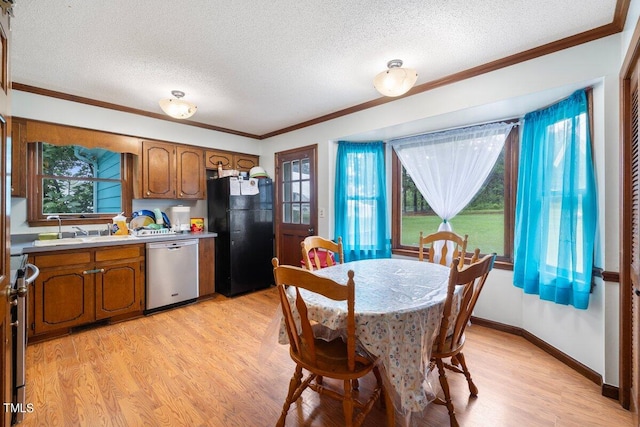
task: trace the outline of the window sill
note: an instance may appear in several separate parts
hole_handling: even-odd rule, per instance
[[[392,254],[395,255],[416,258],[418,258],[418,250],[409,249],[401,248],[392,249]],[[508,270],[513,271],[513,263],[510,261],[502,260],[497,258],[494,264],[494,268],[504,270]],[[468,263],[469,258],[467,258]]]
[[[115,214],[111,214],[111,215],[103,217],[72,218],[61,217],[61,222],[62,226],[72,225],[76,225],[107,224],[112,222],[112,218]],[[38,220],[28,220],[29,227],[58,226],[58,220],[53,220],[40,219]]]

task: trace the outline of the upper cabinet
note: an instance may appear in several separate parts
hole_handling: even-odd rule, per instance
[[[146,198],[153,198],[176,199],[176,148],[174,144],[145,140],[142,144],[142,160],[141,164],[142,178],[141,188],[142,192],[139,196]]]
[[[26,191],[27,187],[26,180],[27,158],[26,131],[26,121],[23,119],[13,118],[12,123],[11,172],[11,197],[26,197]]]
[[[207,150],[205,154],[205,167],[208,169],[216,169],[220,163],[223,169],[233,169],[233,153],[225,151],[215,151]]]
[[[205,154],[205,167],[208,169],[217,169],[218,165],[221,164],[223,169],[234,169],[248,172],[253,167],[259,165],[259,156],[247,154],[218,150],[207,150]]]
[[[141,171],[140,193],[136,195],[143,198],[162,199],[203,199],[205,195],[205,174],[203,157],[204,153],[202,149],[176,144],[147,140],[143,140],[142,145],[142,153],[139,171]]]
[[[250,171],[251,168],[258,166],[259,162],[259,156],[237,153],[235,153],[233,157],[234,159],[234,168],[240,171]]]
[[[203,160],[204,154],[204,150],[193,147],[178,145],[176,150],[177,194],[178,198],[183,199],[205,199],[206,174]]]
[[[206,199],[206,189],[207,169],[217,170],[219,164],[225,169],[234,169],[245,173],[259,164],[259,156],[255,155],[223,150],[211,149],[158,140],[142,139],[130,136],[14,117],[11,130],[12,141],[11,158],[11,196],[16,197],[25,197],[29,200],[35,200],[33,193],[39,188],[38,183],[31,183],[39,167],[36,161],[43,158],[32,153],[35,141],[60,146],[76,144],[90,149],[99,148],[123,154],[122,187],[123,211],[135,198],[154,199]],[[125,196],[129,204],[125,204]]]

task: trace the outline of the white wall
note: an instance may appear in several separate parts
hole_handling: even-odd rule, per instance
[[[151,138],[259,154],[263,166],[273,175],[275,153],[293,148],[314,144],[318,145],[319,208],[325,208],[327,216],[319,219],[318,234],[329,236],[333,234],[333,199],[336,141],[341,139],[354,140],[388,139],[392,137],[522,115],[528,111],[545,106],[586,85],[594,85],[595,117],[594,141],[599,194],[601,251],[604,269],[618,272],[618,105],[619,99],[618,76],[621,60],[622,35],[618,34],[500,70],[282,135],[260,141],[187,126],[15,91],[12,111],[17,116]],[[593,293],[589,309],[585,311],[541,301],[535,296],[525,295],[512,285],[512,272],[494,269],[476,309],[476,316],[523,328],[601,374],[607,384],[618,385],[618,283],[600,283]],[[26,202],[22,199],[12,199],[12,234],[46,231],[42,228],[30,229],[24,224]],[[136,201],[133,208],[162,207],[168,201]],[[199,201],[192,209],[206,214],[206,207]]]
[[[619,98],[618,77],[621,61],[621,38],[619,34],[579,46],[386,104],[265,140],[261,145],[261,162],[271,174],[274,169],[274,153],[308,144],[319,144],[319,181],[332,184],[319,186],[319,206],[333,212],[333,176],[335,168],[335,141],[342,139],[351,140],[387,139],[396,136],[483,122],[488,120],[518,116],[554,102],[570,94],[573,90],[590,85],[594,87],[595,123],[594,145],[599,194],[601,248],[603,265],[606,270],[618,272],[618,106]],[[606,384],[618,385],[618,284],[600,282],[592,295],[589,310],[580,310],[539,300],[537,296],[523,295],[521,290],[512,286],[512,271],[493,270],[476,310],[476,316],[523,328],[602,375]],[[319,219],[319,234],[333,236],[333,222],[331,218]]]

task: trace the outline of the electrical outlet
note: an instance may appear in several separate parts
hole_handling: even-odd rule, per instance
[[[324,218],[325,216],[325,209],[323,208],[319,208],[319,216],[320,218]]]

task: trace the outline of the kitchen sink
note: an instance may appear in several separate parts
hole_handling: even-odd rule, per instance
[[[41,240],[34,240],[34,246],[38,247],[43,246],[71,245],[76,244],[85,243],[82,238],[61,238],[63,239]]]
[[[136,236],[130,235],[107,235],[103,236],[90,236],[67,238],[48,240],[34,240],[34,246],[39,247],[47,246],[70,245],[88,243],[92,243],[105,242],[127,240],[132,239],[136,239]]]

